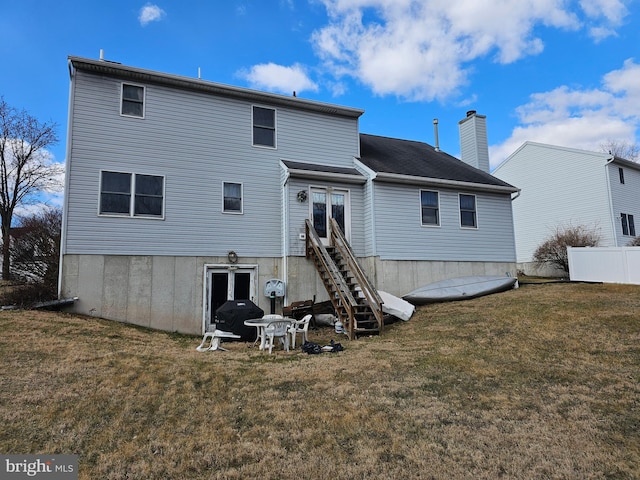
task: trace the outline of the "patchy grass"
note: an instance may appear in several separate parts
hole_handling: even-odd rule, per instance
[[[11,454],[40,453],[79,454],[79,478],[212,479],[242,479],[246,478],[409,479],[493,478],[631,479],[640,476],[640,286],[565,284],[534,285],[474,300],[421,307],[411,320],[388,326],[383,335],[350,342],[325,328],[311,332],[312,340],[325,345],[333,338],[342,343],[346,351],[337,354],[305,355],[301,351],[268,355],[243,342],[226,342],[229,352],[195,352],[201,338],[152,331],[98,319],[44,312],[0,311],[0,415],[0,452]]]

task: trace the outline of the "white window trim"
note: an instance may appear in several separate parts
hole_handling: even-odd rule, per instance
[[[277,150],[278,136],[278,114],[277,109],[270,106],[256,104],[251,105],[251,131],[252,147],[268,149],[273,150]],[[254,134],[254,107],[256,107],[271,110],[274,112],[274,144],[273,146],[257,144],[255,143]]]
[[[124,171],[108,169],[101,169],[99,172],[99,182],[97,208],[97,215],[100,217],[123,218],[137,219],[160,220],[165,220],[166,182],[166,176],[156,174]],[[101,213],[100,209],[101,207],[102,184],[103,172],[108,172],[126,174],[131,175],[130,203],[129,208],[129,214],[107,213]],[[135,179],[136,175],[160,177],[163,179],[162,202],[162,213],[160,216],[144,215],[134,215],[135,201]]]
[[[476,230],[479,228],[478,199],[477,195],[471,193],[459,192],[457,198],[458,196],[458,203],[459,223],[460,229],[471,230]],[[468,226],[462,225],[462,212],[460,202],[460,195],[464,195],[473,196],[475,200],[474,202],[475,208],[475,226]]]
[[[128,82],[121,82],[120,91],[120,116],[129,118],[144,119],[146,115],[146,86],[134,83]],[[124,85],[134,86],[135,87],[139,87],[143,89],[142,110],[142,116],[131,115],[123,113],[123,102],[124,100],[123,95]]]
[[[226,181],[222,181],[221,192],[222,193],[221,198],[221,213],[225,214],[238,215],[242,215],[244,212],[244,185],[242,182]],[[240,185],[241,192],[240,193],[240,198],[241,206],[239,211],[231,210],[227,211],[224,206],[225,196],[224,188],[225,184],[235,184]]]
[[[424,189],[419,189],[419,211],[421,226],[427,228],[441,228],[442,224],[441,217],[440,191],[436,190]],[[421,196],[422,192],[434,192],[437,194],[438,202],[438,219],[437,217],[438,223],[436,224],[426,224],[422,222],[422,201]]]
[[[211,287],[209,279],[209,274],[215,271],[221,272],[238,271],[248,271],[252,274],[251,281],[251,299],[257,306],[258,302],[258,289],[259,269],[258,264],[239,264],[205,263],[203,275],[203,293],[202,316],[202,333],[206,331],[207,324],[211,322],[209,308],[211,292]]]

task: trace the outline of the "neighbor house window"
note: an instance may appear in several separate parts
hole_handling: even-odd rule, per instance
[[[276,112],[274,109],[255,106],[253,108],[253,145],[271,147],[276,148]]]
[[[223,212],[230,213],[242,213],[243,209],[242,194],[242,184],[237,183],[223,182]]]
[[[100,201],[99,213],[103,215],[113,215],[147,217],[163,217],[164,195],[164,177],[151,175],[105,171],[101,172]]]
[[[622,229],[623,235],[627,236],[631,236],[635,237],[636,236],[634,220],[634,216],[630,214],[626,214],[622,213],[621,215]]]
[[[459,193],[460,217],[461,227],[472,228],[477,228],[476,201],[476,195],[460,194]]]
[[[433,226],[439,226],[439,194],[435,191],[426,191],[422,190],[420,193],[421,195],[421,219],[422,225]]]
[[[144,105],[145,91],[144,87],[140,86],[122,83],[122,92],[121,115],[144,118]]]
[[[618,169],[619,171],[619,175],[620,183],[623,184],[625,183],[624,176],[624,172],[623,168],[619,167]]]

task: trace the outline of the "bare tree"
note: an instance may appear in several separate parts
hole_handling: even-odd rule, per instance
[[[555,233],[546,239],[543,243],[538,246],[533,255],[533,259],[538,265],[548,264],[561,269],[568,274],[569,270],[567,247],[593,247],[598,246],[601,238],[600,233],[594,228],[590,228],[584,225],[573,226],[557,227]]]
[[[55,131],[56,125],[52,123],[42,123],[25,111],[20,111],[6,103],[3,97],[0,97],[0,226],[2,233],[2,278],[10,279],[11,268],[10,264],[11,258],[10,251],[11,247],[10,230],[16,208],[35,202],[40,194],[59,185],[62,169],[62,165],[53,162],[47,148],[57,143],[58,139]]]
[[[600,145],[601,150],[606,153],[609,153],[620,158],[632,161],[640,161],[640,144],[623,141],[618,141],[610,139]]]
[[[12,243],[11,254],[13,273],[32,282],[40,285],[40,291],[53,299],[57,290],[58,271],[62,217],[62,212],[60,208],[46,208],[39,212],[20,218],[18,227],[12,228]]]

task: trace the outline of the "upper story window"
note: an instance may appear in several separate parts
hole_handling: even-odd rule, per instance
[[[620,181],[621,184],[625,184],[624,173],[624,172],[623,168],[619,167],[618,169],[619,173],[619,177]]]
[[[461,227],[470,228],[477,228],[476,200],[476,196],[467,194],[459,194],[460,218],[460,223]]]
[[[439,217],[439,196],[438,192],[421,190],[420,192],[421,198],[421,222],[423,226],[440,226]]]
[[[243,213],[242,184],[240,183],[223,182],[223,212],[228,213]]]
[[[630,214],[626,214],[622,213],[621,216],[622,227],[622,231],[623,235],[627,236],[631,236],[635,237],[636,235],[634,220],[634,216]]]
[[[145,88],[141,86],[123,83],[122,88],[121,115],[144,118],[144,110]]]
[[[164,197],[164,177],[160,176],[118,172],[102,171],[100,185],[100,199],[99,214],[104,215],[132,216],[145,217],[163,217]]]
[[[276,147],[276,113],[275,109],[253,106],[252,116],[253,128],[253,145],[256,146]]]

